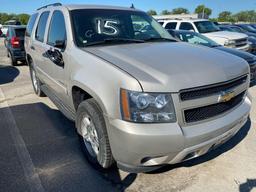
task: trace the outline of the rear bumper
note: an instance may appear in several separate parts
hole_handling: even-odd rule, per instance
[[[206,153],[211,149],[223,143],[228,140],[240,130],[246,122],[250,111],[251,102],[247,96],[243,103],[231,112],[217,119],[204,123],[182,128],[176,123],[170,124],[136,124],[118,120],[109,120],[108,130],[109,134],[111,147],[113,155],[119,166],[122,169],[129,172],[140,172],[153,170],[165,164],[173,164],[197,157]]]
[[[18,50],[13,50],[11,51],[12,53],[13,58],[17,60],[26,60],[26,54],[24,50],[16,49]]]

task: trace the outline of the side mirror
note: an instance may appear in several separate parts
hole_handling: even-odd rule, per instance
[[[66,43],[66,41],[64,40],[56,40],[54,46],[55,47],[61,49],[65,49]]]

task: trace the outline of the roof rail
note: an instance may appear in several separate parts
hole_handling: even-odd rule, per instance
[[[63,4],[59,3],[52,3],[54,4],[49,4],[41,7],[36,10],[40,10],[46,8],[50,6],[61,6]]]

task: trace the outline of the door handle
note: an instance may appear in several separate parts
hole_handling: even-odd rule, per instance
[[[44,53],[44,55],[45,57],[50,59],[52,62],[58,66],[65,68],[64,67],[64,63],[63,59],[62,54],[59,50],[55,49],[54,50],[52,49],[49,50]]]

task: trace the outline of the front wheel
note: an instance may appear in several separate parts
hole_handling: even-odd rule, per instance
[[[41,89],[41,83],[36,74],[36,72],[33,66],[32,65],[28,68],[30,69],[30,73],[32,84],[35,94],[39,96],[40,97],[46,96],[45,95]]]
[[[79,105],[77,113],[76,122],[76,128],[81,132],[80,138],[80,142],[83,150],[88,160],[92,164],[97,168],[104,169],[110,168],[114,163],[114,161],[110,147],[108,136],[104,119],[103,114],[101,110],[98,105],[94,99],[89,99],[84,101]]]

